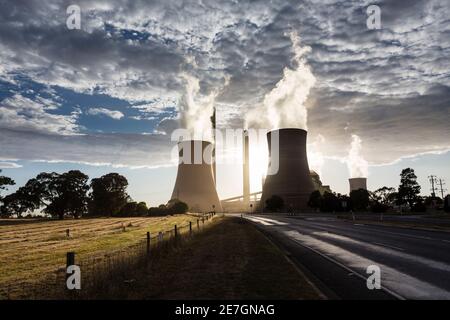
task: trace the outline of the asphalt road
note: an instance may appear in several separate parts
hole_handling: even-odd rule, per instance
[[[330,217],[290,217],[283,215],[244,215],[244,218],[249,220],[257,226],[286,252],[287,254],[328,297],[333,299],[450,299],[450,233],[434,231],[426,231],[386,226],[367,225],[343,221]],[[368,289],[366,280],[369,275],[366,268],[370,265],[377,265],[381,271],[381,289]]]

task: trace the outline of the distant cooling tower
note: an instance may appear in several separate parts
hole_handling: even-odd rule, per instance
[[[177,177],[171,199],[178,199],[188,204],[191,211],[203,212],[216,211],[222,211],[221,204],[215,186],[211,162],[212,156],[212,146],[210,142],[198,140],[179,141],[178,145],[180,160],[178,167]]]
[[[350,192],[356,190],[362,189],[367,190],[367,178],[350,178],[349,181],[350,188]]]
[[[266,176],[261,199],[261,205],[265,207],[265,201],[273,195],[277,195],[283,198],[286,209],[306,209],[310,195],[314,190],[314,186],[311,178],[308,164],[306,147],[307,133],[304,129],[289,128],[270,131],[267,135],[269,151],[269,157],[275,156],[276,150],[275,145],[272,145],[271,136],[277,133],[279,134],[279,163],[278,172]]]

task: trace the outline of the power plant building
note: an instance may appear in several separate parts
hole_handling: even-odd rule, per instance
[[[198,212],[222,211],[221,203],[216,190],[212,166],[213,146],[210,142],[198,140],[187,140],[178,143],[178,147],[180,160],[179,162],[176,180],[171,199],[177,199],[186,203],[191,211]]]
[[[280,196],[284,201],[285,209],[299,210],[306,209],[309,198],[315,188],[310,173],[307,157],[306,140],[307,142],[307,131],[295,128],[287,128],[268,132],[267,136],[269,152],[269,169],[278,159],[278,170],[272,173],[268,171],[263,187],[260,206],[265,207],[265,201],[274,195]]]
[[[361,177],[359,178],[350,178],[349,180],[350,192],[356,190],[362,189],[367,190],[367,178],[363,178]]]

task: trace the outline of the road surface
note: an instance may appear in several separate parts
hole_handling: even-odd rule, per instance
[[[328,297],[339,299],[450,299],[450,233],[418,230],[387,226],[369,225],[344,221],[328,216],[319,216],[291,217],[284,215],[265,215],[244,215],[244,219],[248,219],[257,226],[285,251],[290,257],[316,284]],[[367,288],[367,269],[368,265],[377,265],[381,271],[381,290]]]

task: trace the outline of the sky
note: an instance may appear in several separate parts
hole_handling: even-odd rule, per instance
[[[167,202],[171,195],[177,168],[170,154],[176,143],[170,139],[173,129],[187,127],[203,130],[213,107],[217,109],[217,125],[221,129],[250,127],[272,129],[282,126],[297,126],[308,130],[308,155],[311,168],[319,172],[323,182],[339,193],[348,193],[348,180],[357,165],[363,165],[371,190],[384,186],[398,186],[401,168],[415,168],[423,194],[429,194],[428,175],[434,174],[450,183],[450,3],[445,0],[366,1],[338,0],[310,1],[230,1],[134,0],[26,1],[0,0],[0,170],[18,183],[10,192],[41,172],[81,170],[93,178],[111,172],[121,173],[129,179],[129,192],[133,199],[155,205]],[[238,164],[218,165],[217,189],[221,198],[239,195],[242,189],[242,165]],[[260,191],[261,174],[266,163],[262,153],[252,153],[251,190]],[[73,4],[81,8],[81,30],[69,30],[66,24],[68,6]],[[380,6],[381,28],[374,30],[367,27],[367,7],[374,4]]]

